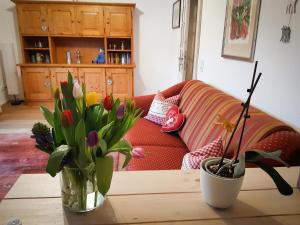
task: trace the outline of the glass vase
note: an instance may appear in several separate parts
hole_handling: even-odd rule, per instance
[[[102,205],[105,199],[99,192],[97,186],[97,182],[95,174],[88,179],[78,168],[64,167],[60,173],[61,193],[63,207],[72,212],[80,212],[78,213],[87,212],[93,210]]]

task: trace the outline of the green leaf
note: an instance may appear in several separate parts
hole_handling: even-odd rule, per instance
[[[69,146],[65,145],[61,145],[51,154],[47,164],[46,171],[53,177],[58,173],[61,166],[61,163],[63,159],[71,149]]]
[[[55,104],[54,119],[53,118],[54,127],[53,125],[55,136],[54,134],[55,140],[55,145],[58,146],[62,145],[64,142],[64,136],[62,131],[61,122],[61,112],[59,108],[58,104]]]
[[[239,162],[237,164],[234,168],[234,171],[233,178],[237,178],[242,177],[245,173],[245,154],[243,153],[244,154],[240,154],[239,158]]]
[[[266,164],[262,161],[258,160],[259,161],[251,161],[251,163],[253,163],[260,167],[262,169],[267,173],[268,173],[273,180],[279,191],[282,195],[290,195],[293,193],[293,189],[292,188],[281,176],[274,168]],[[247,159],[247,156],[246,157]]]
[[[40,110],[44,116],[44,117],[51,126],[54,127],[53,117],[54,117],[52,112],[51,112],[45,107],[41,106],[40,109]]]
[[[98,189],[100,193],[104,196],[106,195],[110,187],[113,173],[113,158],[110,156],[106,156],[104,157],[100,157],[96,158],[96,172]]]
[[[117,143],[112,147],[109,150],[109,152],[124,152],[128,151],[126,152],[131,152],[132,148],[131,144],[126,140],[122,139],[124,140],[122,140]]]
[[[250,151],[246,151],[246,161],[248,162],[260,160],[264,158],[268,158],[282,163],[283,165],[288,166],[290,166],[280,158],[281,152],[281,150],[279,150],[271,152],[267,152],[259,150],[248,150]]]
[[[72,113],[73,119],[76,125],[78,121],[78,116],[76,102],[73,96],[73,92],[72,94],[73,88],[73,80],[72,76],[70,72],[68,72],[68,82],[66,86],[62,85],[61,84],[61,88],[63,96],[63,104],[65,109],[70,109]]]
[[[98,135],[99,139],[103,139],[104,135],[109,131],[109,129],[113,126],[114,122],[113,120],[112,122],[102,127],[98,133]]]
[[[83,96],[82,101],[82,119],[84,119],[86,115],[86,87],[84,82],[82,85]]]
[[[78,145],[80,145],[80,143],[85,141],[86,134],[85,133],[85,124],[83,120],[81,119],[77,125],[75,129],[75,143]]]
[[[126,167],[130,161],[132,157],[131,152],[123,151],[125,152],[121,151],[123,152],[119,152],[124,155],[125,155],[125,160],[123,164],[122,169]]]
[[[107,151],[107,145],[104,139],[100,139],[99,141],[99,145],[101,149],[103,155],[105,155]]]

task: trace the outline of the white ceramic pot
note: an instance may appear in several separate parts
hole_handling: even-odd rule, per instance
[[[202,161],[201,165],[200,174],[200,183],[202,195],[204,200],[210,205],[216,208],[227,208],[233,205],[236,199],[241,187],[243,180],[244,176],[237,178],[228,178],[220,177],[206,171],[205,167],[219,161],[221,157],[212,157],[206,159]],[[225,163],[229,161],[228,159],[223,160]]]

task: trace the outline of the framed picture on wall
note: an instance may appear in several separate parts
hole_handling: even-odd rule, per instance
[[[261,0],[227,0],[226,14],[225,21],[223,39],[222,53],[222,57],[230,58],[248,61],[254,61],[254,56],[256,40],[260,10]]]
[[[172,28],[175,29],[180,27],[180,23],[181,7],[181,0],[177,0],[177,1],[173,3],[172,19]]]

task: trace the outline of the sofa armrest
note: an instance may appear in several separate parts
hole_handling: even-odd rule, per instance
[[[142,116],[148,115],[147,114],[148,112],[155,95],[156,94],[154,94],[150,95],[138,96],[134,97],[135,104],[137,108],[139,108],[144,111],[143,112]],[[184,81],[182,82],[177,84],[161,92],[162,93],[164,97],[168,98],[175,95],[178,95],[181,91],[184,86],[187,82],[188,81]]]
[[[140,108],[143,112],[142,117],[146,116],[148,112],[155,95],[153,94],[154,95],[150,95],[138,96],[134,97],[134,100],[136,108]]]
[[[252,146],[250,149],[255,149],[262,150],[267,152],[271,152],[277,150],[282,150],[281,159],[288,163],[289,165],[294,166],[299,166],[300,164],[300,134],[293,131],[278,131],[268,136]],[[282,164],[278,164],[273,162],[271,163],[275,166],[282,166]]]

